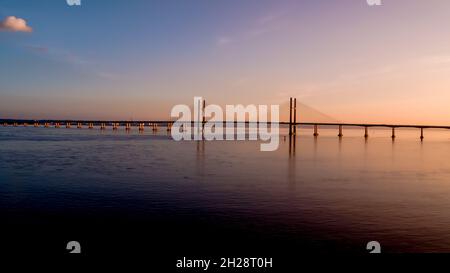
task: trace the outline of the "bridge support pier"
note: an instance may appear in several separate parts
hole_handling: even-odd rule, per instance
[[[395,131],[395,127],[392,127],[392,133],[391,138],[394,139],[396,138]]]
[[[158,126],[157,123],[152,123],[152,131],[155,132],[158,130]]]
[[[369,137],[368,131],[368,127],[366,125],[365,127],[365,132],[364,137],[367,138]]]
[[[203,99],[202,110],[202,134],[203,136],[204,129],[206,122],[205,107],[206,109],[206,101],[207,100]],[[156,129],[158,129],[158,124],[156,124]]]
[[[319,134],[318,133],[318,125],[316,125],[318,124],[314,125],[314,132],[313,134],[316,138]]]
[[[296,135],[297,124],[296,123],[296,98],[292,98],[291,96],[290,100],[289,117],[289,136]]]
[[[339,132],[338,137],[343,137],[343,126],[341,125],[339,125]]]
[[[292,131],[292,114],[293,100],[291,96],[290,100],[289,115],[289,135],[291,136],[293,134]]]
[[[293,127],[293,135],[296,135],[297,124],[296,123],[296,98],[294,98],[293,113],[294,124]]]
[[[423,127],[419,129],[421,129],[421,135],[420,138],[422,142],[424,138],[424,128]]]

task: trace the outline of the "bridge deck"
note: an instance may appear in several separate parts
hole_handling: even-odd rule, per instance
[[[147,125],[151,123],[162,125],[172,124],[175,121],[165,120],[143,120],[135,121],[113,120],[34,120],[12,119],[0,119],[0,124],[5,124],[11,125],[15,123],[18,124],[30,124],[37,123],[42,124],[47,123],[54,124],[59,123],[63,125],[67,123],[75,124],[80,123],[84,125],[91,123],[95,125],[100,125],[104,122],[107,126],[111,126],[114,123],[118,123],[121,125],[129,124],[133,126],[140,125],[138,124],[143,123]],[[312,122],[293,122],[292,125],[305,126],[334,126],[357,127],[374,127],[397,128],[412,128],[435,129],[450,129],[450,126],[436,125],[423,125],[415,124],[417,125],[407,124],[390,124],[378,123],[380,124],[372,123],[340,123],[332,122],[334,123]],[[280,125],[288,125],[291,123],[282,121],[277,123]],[[235,122],[233,123],[243,123],[248,124],[253,122]],[[221,122],[226,124],[226,121]]]

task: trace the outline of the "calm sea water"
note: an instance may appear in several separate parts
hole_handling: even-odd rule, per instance
[[[245,252],[271,255],[288,247],[307,252],[366,253],[366,242],[374,240],[380,242],[383,252],[450,252],[450,131],[426,131],[425,140],[420,143],[418,130],[399,130],[395,142],[390,139],[390,130],[372,130],[369,138],[365,140],[361,129],[345,130],[342,140],[336,136],[337,130],[320,130],[321,136],[314,138],[310,129],[301,129],[293,147],[289,152],[289,140],[281,137],[280,148],[274,152],[260,152],[258,141],[175,142],[164,132],[139,134],[136,130],[130,133],[82,129],[71,129],[9,127],[0,129],[0,217],[11,251],[26,251],[32,242],[43,250],[57,252],[65,249],[65,242],[72,240],[81,241],[84,250],[93,253],[106,252],[129,252],[156,249],[177,255]]]

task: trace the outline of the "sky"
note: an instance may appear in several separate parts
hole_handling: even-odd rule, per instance
[[[193,104],[193,96],[202,96],[211,104],[282,104],[282,119],[286,118],[286,106],[290,97],[295,97],[303,104],[341,122],[450,125],[450,0],[382,0],[381,6],[369,6],[365,0],[298,0],[292,1],[276,0],[160,0],[81,0],[81,6],[68,6],[65,0],[0,0],[0,118],[61,119],[168,119],[174,104]],[[314,121],[312,117],[300,112],[297,120]]]

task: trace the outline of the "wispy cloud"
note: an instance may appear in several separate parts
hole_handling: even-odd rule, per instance
[[[25,49],[38,54],[45,54],[47,57],[56,61],[65,63],[72,66],[78,67],[84,70],[88,71],[93,75],[100,78],[105,79],[111,80],[117,78],[118,75],[110,72],[103,71],[96,66],[100,65],[94,61],[86,59],[70,51],[38,45],[23,45]]]
[[[94,62],[85,59],[76,54],[75,54],[72,52],[62,52],[61,55],[62,58],[66,61],[72,64],[79,65],[86,65],[91,64]]]
[[[58,49],[56,48],[50,48],[45,46],[37,45],[24,45],[24,48],[32,52],[49,54],[48,55],[49,57],[59,61],[61,61],[74,65],[83,65],[92,64],[93,62],[85,59],[74,53],[70,51]]]
[[[4,19],[4,20],[0,22],[0,31],[21,32],[32,32],[33,30],[29,25],[28,27],[26,20],[22,19],[23,18],[18,18],[14,16],[9,16]]]
[[[49,48],[41,46],[27,45],[26,44],[25,48],[31,51],[41,53],[48,53],[49,49]]]
[[[222,46],[229,44],[233,41],[232,38],[226,36],[222,36],[217,38],[217,45]]]
[[[421,60],[424,64],[435,65],[450,64],[450,55],[442,55],[438,56],[430,56],[422,58]]]
[[[284,18],[287,13],[284,11],[280,11],[276,13],[269,13],[257,19],[254,25],[247,33],[248,36],[253,37],[265,34],[270,32],[275,31],[280,29]]]
[[[97,76],[104,79],[111,80],[116,79],[118,76],[119,75],[107,72],[94,72]]]
[[[247,26],[242,28],[245,30],[232,34],[234,35],[223,35],[216,38],[216,46],[223,46],[228,45],[232,43],[243,41],[255,38],[269,33],[274,32],[282,28],[286,12],[279,12],[277,13],[269,13],[263,16],[257,18],[249,22]]]
[[[405,77],[411,77],[410,75],[422,74],[426,72],[434,71],[441,68],[450,69],[450,55],[432,55],[403,60],[379,66],[356,72],[353,70],[337,75],[332,79],[327,81],[311,82],[295,82],[280,85],[277,89],[280,90],[274,97],[281,101],[287,97],[296,97],[302,99],[306,99],[317,96],[330,96],[347,91],[352,85],[364,83],[381,79],[386,82],[388,78],[398,77],[402,75]]]

